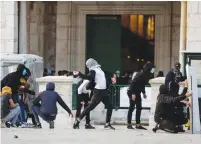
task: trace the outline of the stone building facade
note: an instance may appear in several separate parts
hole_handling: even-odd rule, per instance
[[[187,32],[184,45],[181,45],[182,41],[181,39],[182,29],[181,19],[182,11],[181,9],[183,2],[136,2],[90,2],[64,2],[60,1],[56,2],[11,2],[3,1],[0,3],[1,15],[0,27],[1,35],[1,53],[29,53],[38,55],[44,57],[44,67],[50,67],[58,70],[62,69],[71,70],[78,70],[84,72],[85,70],[86,39],[85,35],[86,31],[86,14],[151,14],[155,15],[155,65],[157,66],[157,70],[163,70],[166,72],[173,66],[174,62],[179,61],[179,57],[181,56],[181,51],[201,52],[201,38],[199,34],[201,31],[201,2],[187,2],[187,9],[186,7],[187,16],[185,28]]]

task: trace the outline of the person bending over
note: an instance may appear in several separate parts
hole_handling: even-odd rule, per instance
[[[150,63],[146,63],[141,71],[138,73],[137,74],[132,81],[131,85],[129,87],[127,92],[129,99],[130,104],[129,107],[127,118],[127,122],[128,124],[127,128],[130,129],[134,129],[131,124],[132,116],[134,109],[136,104],[136,129],[142,129],[146,130],[146,128],[142,127],[140,123],[141,123],[140,121],[142,106],[141,92],[143,93],[143,97],[145,98],[147,97],[145,93],[145,85],[149,83],[148,82],[150,78],[151,74],[153,74],[155,70],[153,65]]]
[[[107,79],[105,74],[102,70],[100,66],[97,62],[97,61],[91,58],[86,61],[86,65],[89,70],[89,74],[87,75],[87,79],[85,79],[78,89],[78,93],[81,93],[83,89],[87,88],[86,87],[89,83],[94,81],[95,85],[93,91],[93,95],[91,101],[91,102],[84,110],[76,120],[74,123],[73,128],[76,129],[79,127],[79,124],[82,119],[102,101],[107,108],[106,123],[104,127],[104,128],[108,129],[112,129],[114,130],[115,128],[111,126],[110,122],[113,108],[108,95],[108,79]]]
[[[57,102],[68,112],[70,116],[74,116],[73,115],[71,111],[64,101],[62,99],[57,92],[53,91],[55,90],[55,85],[53,82],[49,82],[46,86],[46,90],[39,94],[37,98],[33,101],[33,107],[32,105],[33,113],[35,118],[36,124],[37,122],[36,128],[42,128],[41,124],[39,120],[39,116],[50,125],[50,129],[53,129],[54,127],[54,121],[56,118],[57,112],[57,108],[56,104]],[[41,103],[41,104],[39,103],[40,101]]]
[[[177,127],[178,123],[177,117],[175,117],[175,110],[174,112],[175,106],[176,104],[183,100],[191,95],[190,93],[186,93],[185,95],[176,96],[178,97],[170,96],[168,93],[169,90],[167,86],[168,85],[162,84],[159,89],[159,94],[157,98],[156,108],[154,118],[155,122],[157,123],[155,128],[153,128],[153,131],[156,132],[158,128],[159,129],[164,130],[164,131],[172,133],[177,133],[178,131]],[[181,120],[180,122],[182,122]]]

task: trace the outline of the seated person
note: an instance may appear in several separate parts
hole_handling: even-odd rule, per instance
[[[37,98],[33,101],[33,107],[32,105],[33,113],[35,118],[36,124],[37,122],[36,128],[42,128],[41,124],[39,120],[39,116],[44,120],[49,123],[50,127],[50,129],[53,129],[54,127],[54,121],[56,118],[57,112],[57,108],[56,104],[57,102],[68,112],[70,116],[73,116],[72,112],[63,100],[59,95],[58,93],[54,91],[55,89],[55,85],[53,82],[49,82],[46,86],[46,90],[40,93]],[[41,104],[39,103],[41,100]]]
[[[6,86],[2,88],[1,99],[1,127],[3,128],[13,126],[15,126],[17,121],[20,114],[20,109],[19,104],[15,104],[12,99],[11,97],[12,93],[11,88]]]
[[[175,104],[183,100],[191,95],[190,93],[186,93],[185,95],[177,96],[178,97],[170,96],[169,97],[168,90],[169,90],[167,86],[164,84],[162,84],[159,89],[159,94],[157,98],[157,100],[155,114],[154,118],[156,123],[157,123],[156,127],[153,130],[155,133],[157,129],[165,130],[164,131],[172,133],[177,133],[178,131],[176,127],[177,125],[181,125],[185,123],[184,121],[180,119],[178,120],[176,116],[175,115]]]

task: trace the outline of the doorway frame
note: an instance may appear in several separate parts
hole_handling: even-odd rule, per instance
[[[146,15],[148,14],[155,15],[155,40],[154,61],[154,65],[156,65],[156,74],[158,70],[162,70],[166,73],[170,69],[171,65],[171,53],[170,55],[171,49],[171,2],[114,2],[106,2],[109,4],[96,5],[97,2],[96,2],[92,4],[87,4],[83,2],[73,2],[78,6],[77,25],[76,23],[78,29],[76,34],[79,36],[79,41],[76,42],[77,50],[75,51],[79,51],[80,55],[78,56],[80,57],[76,62],[79,67],[79,70],[83,72],[85,71],[86,51],[86,15],[95,14],[105,15],[109,15],[136,14],[141,14]]]

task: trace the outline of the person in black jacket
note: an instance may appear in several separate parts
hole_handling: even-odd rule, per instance
[[[54,127],[54,121],[56,118],[57,112],[57,108],[56,103],[58,102],[69,114],[69,116],[73,116],[72,112],[63,100],[59,95],[58,93],[54,91],[55,89],[55,85],[53,82],[49,82],[46,86],[46,90],[39,94],[37,98],[33,101],[33,107],[32,105],[33,113],[35,118],[36,124],[37,122],[36,128],[42,128],[41,124],[39,120],[39,116],[44,120],[49,123],[50,127],[50,129],[53,129]],[[39,103],[40,101],[41,103],[41,104]]]
[[[89,74],[87,75],[86,79],[84,79],[83,83],[79,86],[78,90],[78,94],[81,94],[82,90],[86,88],[86,87],[90,82],[94,82],[95,85],[93,91],[93,95],[91,101],[91,102],[84,110],[76,120],[74,123],[73,128],[76,129],[79,127],[79,124],[82,119],[102,101],[107,108],[106,123],[104,127],[104,128],[108,129],[112,129],[114,130],[115,128],[111,126],[110,122],[113,108],[108,95],[108,90],[109,84],[108,79],[105,74],[100,67],[100,66],[97,62],[97,61],[91,58],[86,61],[86,65],[89,70]],[[110,80],[111,82],[111,79]]]
[[[129,87],[127,92],[129,99],[130,104],[127,117],[127,121],[128,125],[127,128],[130,129],[134,129],[131,124],[132,117],[132,113],[134,110],[136,104],[136,129],[142,129],[146,130],[146,128],[142,127],[140,123],[141,112],[142,108],[141,97],[141,92],[143,93],[143,97],[145,98],[147,97],[145,91],[145,85],[147,85],[150,78],[151,74],[153,74],[155,70],[154,65],[150,63],[146,63],[141,71],[138,73],[137,74],[132,81],[131,85]]]
[[[185,79],[182,75],[181,71],[180,73],[180,68],[181,66],[179,62],[176,62],[174,68],[169,71],[166,76],[165,80],[165,84],[168,85],[169,85],[170,82],[174,82],[178,83],[184,81]]]
[[[156,132],[158,128],[159,129],[166,131],[166,132],[175,133],[179,132],[177,126],[179,124],[183,123],[183,122],[180,118],[175,115],[175,105],[176,105],[191,95],[190,93],[186,93],[185,94],[186,90],[183,91],[182,95],[180,95],[176,97],[169,94],[169,89],[166,84],[162,84],[159,89],[159,94],[157,98],[156,108],[155,112],[154,119],[157,124],[155,128],[153,128],[153,131]]]
[[[84,108],[86,108],[88,106],[91,99],[92,93],[92,91],[90,95],[89,94],[89,90],[93,90],[93,86],[89,86],[85,89],[83,89],[81,94],[78,94],[78,90],[79,86],[83,83],[84,80],[83,79],[77,83],[77,89],[76,94],[77,92],[76,107],[76,117],[77,119],[80,115],[82,106],[82,103],[84,103]],[[86,113],[86,120],[85,129],[95,129],[95,127],[91,126],[90,121],[90,111],[87,115]]]

